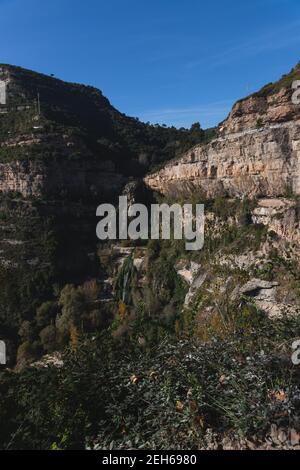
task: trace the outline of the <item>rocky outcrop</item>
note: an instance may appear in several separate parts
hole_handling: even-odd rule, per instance
[[[202,269],[200,265],[192,261],[188,262],[184,260],[180,260],[175,267],[177,274],[189,285],[189,289],[185,297],[184,307],[188,307],[191,303],[195,295],[204,283],[208,277],[208,272]]]
[[[284,88],[277,93],[266,97],[255,96],[237,103],[227,119],[219,128],[219,137],[207,144],[195,147],[178,160],[170,162],[161,170],[146,177],[145,182],[150,188],[164,194],[175,194],[186,193],[199,188],[207,197],[215,197],[221,195],[241,198],[245,196],[252,198],[259,196],[273,197],[282,196],[288,193],[300,194],[300,106],[292,103],[292,88]]]
[[[220,127],[220,132],[226,134],[241,132],[246,129],[253,129],[257,127],[263,127],[285,122],[300,120],[300,107],[294,105],[292,100],[293,90],[291,86],[287,88],[283,88],[277,93],[264,96],[255,95],[243,100],[237,102],[230,113],[228,119]]]
[[[278,299],[278,289],[281,283],[274,281],[269,281],[253,278],[240,288],[238,285],[232,294],[232,299],[237,299],[238,297],[251,298],[253,302],[255,302],[256,306],[266,313],[271,318],[277,318],[281,316],[299,315],[299,308],[296,304],[292,305],[282,301],[283,299]]]
[[[234,197],[281,196],[289,192],[300,194],[300,121],[293,121],[288,123],[277,124],[261,129],[250,129],[239,133],[229,134],[214,140],[206,146],[199,146],[189,151],[178,161],[169,163],[160,171],[145,177],[146,184],[154,190],[164,194],[177,194],[190,192],[199,188],[207,197],[226,196]]]
[[[0,192],[16,192],[21,194],[25,197],[40,195],[44,182],[44,172],[41,166],[30,162],[25,162],[16,161],[16,162],[7,164],[3,163],[0,163]]]
[[[254,223],[268,226],[269,230],[274,232],[279,236],[291,243],[300,244],[300,240],[299,225],[300,217],[298,201],[294,199],[262,199],[258,201],[257,206],[253,211],[252,218]]]

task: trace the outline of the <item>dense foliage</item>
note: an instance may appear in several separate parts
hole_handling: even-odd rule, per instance
[[[113,340],[107,332],[96,339],[82,339],[76,349],[63,355],[64,367],[29,368],[20,374],[3,373],[0,380],[1,406],[0,417],[1,421],[0,434],[1,447],[11,449],[66,449],[91,447],[102,448],[136,448],[177,449],[200,448],[205,445],[208,433],[232,433],[237,436],[256,436],[257,440],[267,434],[272,424],[295,427],[299,426],[300,383],[299,371],[291,362],[291,343],[300,330],[299,319],[273,322],[262,320],[258,329],[255,320],[246,331],[240,330],[228,340],[217,338],[206,345],[194,341],[166,336],[157,344],[139,345],[136,341]]]

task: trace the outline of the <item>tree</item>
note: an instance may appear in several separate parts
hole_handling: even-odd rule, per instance
[[[43,347],[46,352],[53,352],[56,348],[56,329],[54,325],[48,325],[39,334],[41,341]]]
[[[47,301],[38,307],[36,315],[36,319],[37,325],[41,328],[43,328],[50,324],[55,318],[57,311],[57,307],[56,303],[51,301]]]
[[[23,321],[18,332],[19,335],[23,342],[25,341],[29,341],[30,342],[33,338],[34,335],[33,332],[32,324],[28,321]]]
[[[190,130],[192,132],[197,132],[202,131],[203,133],[202,127],[201,129],[201,124],[198,122],[196,122],[192,124]]]
[[[58,318],[56,324],[57,328],[62,340],[65,341],[70,335],[70,331],[72,326],[78,327],[80,323],[80,319],[83,312],[84,302],[84,296],[82,292],[73,285],[66,285],[61,292],[59,300],[59,304],[62,308],[62,313]]]

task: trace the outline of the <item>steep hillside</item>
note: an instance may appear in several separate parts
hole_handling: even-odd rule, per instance
[[[113,202],[122,192],[128,182],[145,174],[147,170],[160,162],[172,158],[183,149],[205,138],[207,134],[196,126],[190,130],[153,126],[142,123],[117,111],[98,89],[88,86],[64,82],[58,79],[10,65],[0,65],[0,82],[5,85],[5,96],[1,93],[0,117],[0,335],[12,340],[15,347],[19,342],[18,330],[23,321],[33,322],[36,315],[36,308],[45,301],[52,300],[56,289],[60,289],[68,282],[78,283],[96,276],[99,280],[103,275],[97,255],[96,223],[95,210],[100,202]],[[106,287],[102,286],[102,297],[106,297]],[[12,353],[13,362],[16,356]]]
[[[69,83],[11,65],[0,65],[0,82],[5,84],[5,99],[1,93],[0,116],[0,336],[7,341],[9,363],[13,364],[43,354],[39,334],[44,329],[37,325],[37,309],[45,302],[54,302],[54,313],[56,309],[56,295],[68,282],[78,284],[91,279],[97,279],[101,293],[100,300],[106,297],[111,285],[103,282],[106,265],[102,266],[97,255],[96,223],[95,210],[100,202],[113,202],[132,178],[144,175],[147,169],[163,160],[171,158],[185,146],[202,139],[203,131],[193,132],[146,125],[117,111],[102,94],[99,90],[92,87]],[[52,315],[40,325],[50,328],[54,320]],[[19,328],[27,325],[28,334],[22,335]],[[17,355],[18,346],[22,352]]]
[[[0,190],[5,191],[10,190],[17,191],[24,195],[56,194],[62,191],[75,197],[107,196],[107,190],[119,192],[129,176],[141,176],[150,168],[162,161],[170,159],[193,143],[201,141],[204,137],[204,131],[189,131],[144,124],[117,111],[101,93],[93,87],[67,83],[52,77],[8,65],[0,65],[0,80],[5,81],[7,88],[7,106],[0,106]]]

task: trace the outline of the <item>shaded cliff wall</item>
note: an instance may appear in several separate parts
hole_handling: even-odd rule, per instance
[[[44,196],[57,197],[64,196],[69,197],[96,198],[100,201],[106,196],[111,196],[119,193],[128,179],[118,173],[114,172],[112,167],[108,163],[78,162],[74,162],[62,161],[58,166],[56,162],[43,163],[34,161],[23,160],[6,163],[0,163],[0,192],[8,192],[10,191],[19,193],[24,197],[39,197]]]

